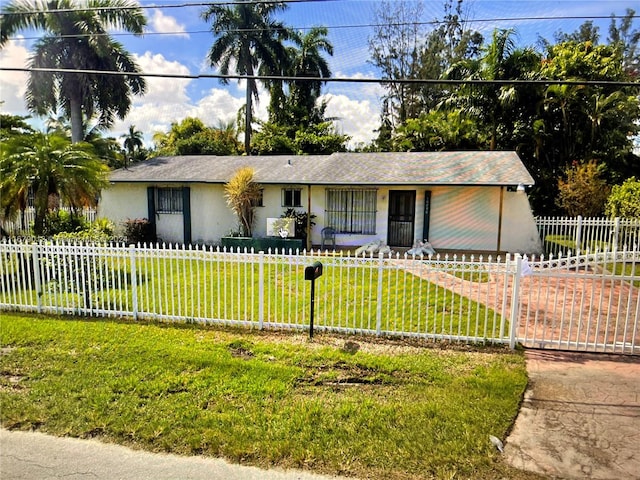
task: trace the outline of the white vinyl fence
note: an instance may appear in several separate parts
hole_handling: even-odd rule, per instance
[[[602,251],[635,250],[640,244],[640,218],[617,218],[586,217],[578,216],[576,217],[536,217],[536,225],[546,253],[556,255],[561,252],[571,251],[577,253],[588,251]]]
[[[364,258],[317,252],[300,253],[230,252],[205,247],[143,246],[89,246],[42,243],[0,242],[0,309],[37,312],[246,326],[251,328],[310,329],[310,281],[304,279],[304,269],[318,260],[323,264],[323,274],[316,280],[314,325],[317,330],[361,334],[414,337],[471,343],[522,344],[527,346],[627,353],[640,353],[638,325],[638,253],[624,252],[546,259],[453,257],[417,258],[396,255]]]

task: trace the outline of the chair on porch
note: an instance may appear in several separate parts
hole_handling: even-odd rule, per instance
[[[325,250],[325,244],[331,243],[334,250],[336,245],[335,242],[335,238],[336,232],[334,228],[330,227],[324,227],[321,231],[321,250]]]

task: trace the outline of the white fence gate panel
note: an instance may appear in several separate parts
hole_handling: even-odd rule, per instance
[[[517,334],[519,342],[525,346],[537,348],[632,354],[640,354],[640,276],[636,269],[640,269],[640,252],[618,252],[589,254],[546,260],[531,261],[529,273],[522,279],[520,298],[520,321]]]

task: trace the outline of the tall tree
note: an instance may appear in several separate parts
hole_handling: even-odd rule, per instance
[[[565,168],[577,160],[597,159],[607,165],[608,180],[614,182],[633,173],[627,161],[627,154],[631,149],[631,137],[639,131],[637,121],[640,115],[640,106],[637,94],[638,90],[604,85],[564,85],[547,86],[540,116],[547,132],[555,134],[546,137],[541,154],[549,158],[558,168]],[[539,74],[547,79],[560,80],[622,81],[628,78],[624,68],[622,52],[616,45],[595,45],[590,42],[566,42],[549,47]]]
[[[317,107],[316,103],[321,93],[323,81],[332,75],[327,61],[323,54],[333,55],[333,46],[327,38],[328,31],[326,27],[313,27],[305,35],[295,31],[291,36],[297,48],[291,49],[292,55],[289,67],[292,76],[314,78],[314,80],[294,80],[290,82],[289,91],[289,102],[292,107],[303,113],[296,115],[296,121],[304,121],[306,115],[308,123]]]
[[[73,142],[79,142],[83,139],[84,123],[97,114],[99,125],[104,128],[111,127],[116,117],[124,119],[131,106],[131,94],[142,95],[145,91],[145,81],[139,74],[138,66],[122,45],[114,40],[108,33],[109,28],[121,29],[136,35],[142,35],[146,20],[138,3],[132,0],[34,0],[15,0],[7,4],[0,19],[0,47],[4,46],[11,36],[23,29],[43,30],[45,35],[35,42],[34,51],[29,61],[29,68],[124,72],[131,75],[107,75],[99,73],[83,73],[40,71],[30,71],[26,96],[28,108],[36,114],[46,115],[60,108],[71,121]]]
[[[486,140],[481,134],[475,120],[463,114],[460,110],[448,111],[433,110],[422,114],[417,118],[408,120],[396,129],[392,141],[392,151],[433,151],[456,150],[482,150],[486,148]]]
[[[143,141],[143,135],[141,131],[135,129],[135,125],[130,125],[127,133],[121,136],[124,140],[123,145],[126,151],[125,160],[125,168],[127,167],[127,163],[132,161],[135,157],[135,152],[141,150],[144,144]]]
[[[322,85],[332,74],[324,54],[333,55],[333,46],[326,37],[328,30],[324,27],[313,27],[307,33],[291,32],[292,45],[287,47],[288,57],[283,64],[283,73],[294,78],[285,82],[275,81],[270,84],[271,101],[269,107],[269,121],[261,123],[261,130],[255,135],[251,145],[252,151],[261,154],[326,154],[345,150],[349,137],[338,133],[331,119],[325,116],[327,102],[319,102]]]
[[[31,189],[33,193],[35,212],[34,233],[39,236],[44,230],[46,215],[49,208],[49,197],[53,195],[73,207],[79,207],[87,205],[95,205],[100,190],[108,185],[108,167],[97,158],[91,145],[83,142],[72,144],[67,137],[56,134],[47,134],[38,133],[31,135],[21,135],[2,143],[0,147],[0,205],[4,216],[11,216],[19,211],[25,203],[27,192]]]
[[[478,59],[466,59],[453,65],[447,73],[447,77],[455,79],[496,81],[514,79],[530,79],[535,77],[539,56],[530,49],[516,50],[514,39],[515,31],[511,29],[496,29],[493,33],[491,43],[483,47],[483,55]],[[513,128],[505,123],[515,121],[513,109],[522,95],[522,89],[512,85],[500,85],[489,83],[483,85],[464,85],[451,95],[445,103],[449,108],[462,108],[488,128],[489,148],[494,151],[499,147],[499,131],[504,126],[507,131]]]
[[[250,155],[250,147],[252,115],[252,99],[259,99],[256,80],[252,77],[257,73],[279,72],[279,59],[285,59],[287,53],[282,41],[288,38],[289,34],[283,23],[276,21],[273,17],[276,13],[286,9],[284,2],[247,2],[236,0],[233,6],[211,5],[201,14],[204,20],[212,23],[211,30],[215,38],[214,42],[208,53],[207,59],[211,67],[218,66],[221,74],[228,75],[233,67],[237,73],[246,77],[245,135],[244,144],[246,153]]]
[[[412,2],[405,0],[382,0],[376,4],[373,22],[373,34],[369,39],[370,62],[381,71],[382,84],[387,92],[383,99],[383,116],[388,117],[393,125],[401,124],[408,118],[416,116],[419,111],[419,87],[403,83],[393,81],[419,78],[421,65],[420,57],[424,36],[424,28],[420,22],[423,16],[424,5],[422,1]]]
[[[625,16],[616,23],[616,18],[612,17],[609,29],[609,43],[618,47],[622,51],[624,68],[629,77],[637,79],[640,75],[640,32],[637,28],[632,30],[635,13],[634,9],[627,9]]]
[[[465,20],[466,13],[463,0],[445,0],[444,7],[444,15],[442,20],[435,20],[438,26],[427,35],[424,47],[421,52],[420,77],[428,79],[440,79],[452,65],[464,60],[470,60],[478,57],[483,41],[483,35],[477,31],[469,29]],[[421,99],[425,109],[434,108],[449,92],[448,88],[438,85],[422,85],[421,90]]]
[[[0,113],[0,142],[5,141],[10,138],[17,135],[28,134],[34,133],[34,130],[30,124],[26,121],[29,117],[11,115],[2,113]]]
[[[201,154],[216,155],[230,155],[237,154],[240,148],[234,123],[221,124],[217,127],[207,127],[199,118],[188,117],[179,122],[172,122],[170,131],[166,133],[162,132],[155,133],[153,139],[158,155],[168,156],[175,155],[197,155]]]

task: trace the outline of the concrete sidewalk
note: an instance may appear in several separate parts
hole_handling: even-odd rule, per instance
[[[50,480],[54,479],[77,480],[91,479],[96,480],[167,480],[171,479],[192,480],[321,480],[341,478],[322,476],[300,471],[264,470],[257,468],[230,464],[222,460],[203,457],[186,457],[137,451],[124,447],[91,440],[82,440],[70,438],[60,438],[32,432],[8,431],[0,428],[0,479],[5,480]]]
[[[530,384],[513,430],[505,443],[505,459],[515,468],[566,479],[640,480],[640,357],[544,351],[526,351],[527,368]]]

